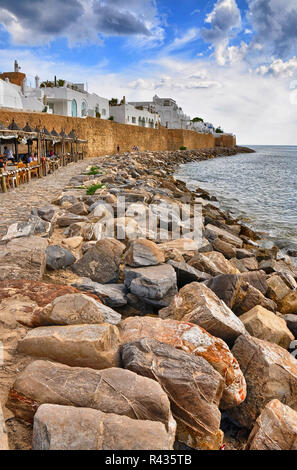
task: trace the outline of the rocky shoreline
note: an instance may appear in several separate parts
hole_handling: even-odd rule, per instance
[[[175,179],[174,174],[179,164],[252,151],[246,148],[167,152],[141,152],[101,157],[92,161],[86,171],[73,177],[61,193],[49,204],[34,208],[28,222],[16,222],[9,227],[0,244],[0,338],[4,347],[4,364],[0,369],[0,449],[52,449],[133,450],[208,449],[285,450],[297,448],[297,361],[291,349],[297,334],[297,273],[289,258],[281,256],[275,246],[270,251],[259,246],[259,235],[212,204],[215,198],[203,190],[190,191],[184,183]],[[202,236],[199,242],[191,236],[195,228],[195,206],[202,201]],[[182,221],[180,215],[184,207],[188,209]],[[183,232],[183,238],[177,235],[176,226]]]

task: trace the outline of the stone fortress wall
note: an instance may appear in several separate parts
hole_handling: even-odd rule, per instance
[[[0,121],[3,125],[8,126],[14,118],[19,127],[23,128],[28,121],[32,128],[38,126],[43,129],[44,125],[50,133],[54,127],[57,132],[61,132],[62,128],[68,134],[73,128],[80,139],[89,140],[86,148],[88,157],[94,157],[102,155],[116,153],[117,147],[119,145],[121,153],[131,151],[133,146],[137,146],[140,151],[149,150],[153,151],[164,150],[174,151],[184,146],[189,149],[213,148],[219,144],[212,134],[199,134],[195,131],[167,129],[163,127],[156,129],[139,127],[116,123],[112,121],[104,120],[96,118],[75,118],[43,113],[27,112],[15,111],[0,109]],[[233,147],[235,143],[234,139],[226,141],[222,139],[221,146],[229,147]]]

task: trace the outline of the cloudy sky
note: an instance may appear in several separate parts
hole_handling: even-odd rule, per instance
[[[87,82],[89,90],[109,98],[126,96],[128,100],[150,100],[154,94],[174,98],[188,115],[201,117],[223,127],[224,131],[236,133],[240,144],[276,144],[297,145],[297,0],[86,0],[0,0],[0,71],[12,71],[14,58],[18,60],[29,81],[34,82],[34,76],[38,73],[42,79],[53,79],[53,75],[76,82]]]

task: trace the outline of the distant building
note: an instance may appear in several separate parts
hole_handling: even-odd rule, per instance
[[[161,125],[170,129],[187,129],[190,122],[190,116],[188,116],[183,112],[182,108],[178,107],[176,101],[171,98],[159,98],[156,94],[153,98],[153,101],[147,102],[132,102],[128,103],[138,108],[141,107],[151,111],[159,114],[160,118]]]
[[[159,128],[160,121],[160,117],[158,113],[141,106],[136,107],[129,103],[129,104],[125,102],[125,97],[120,104],[110,105],[110,114],[114,119],[114,121],[119,123],[156,129]]]
[[[195,121],[196,122],[191,121],[188,126],[187,129],[189,130],[193,130],[200,133],[209,133],[213,134],[215,133],[215,129],[212,123],[207,122]]]
[[[88,93],[84,88],[84,84],[73,84],[67,81],[49,82],[40,85],[40,80],[38,76],[35,77],[35,88],[28,86],[25,74],[20,72],[20,68],[16,60],[14,66],[14,72],[7,72],[0,74],[0,107],[30,111],[44,112],[66,116],[83,118],[88,116],[109,119],[109,100],[92,93]]]

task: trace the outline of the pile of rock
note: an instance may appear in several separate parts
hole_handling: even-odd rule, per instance
[[[95,179],[86,172],[74,178],[50,206],[34,209],[28,223],[11,225],[0,247],[0,332],[4,345],[4,360],[9,362],[11,374],[7,377],[4,399],[0,394],[4,415],[28,423],[31,428],[30,446],[34,449],[161,449],[172,449],[182,444],[195,449],[218,449],[225,443],[231,448],[221,417],[222,410],[237,426],[250,431],[245,449],[296,449],[297,361],[288,351],[294,342],[297,332],[297,272],[288,258],[281,259],[276,248],[268,251],[260,247],[258,235],[211,204],[212,197],[203,190],[189,191],[183,182],[175,180],[173,174],[177,164],[214,157],[218,150],[203,151],[139,153],[98,159],[98,174]],[[195,203],[196,197],[204,200],[202,211],[202,240],[193,239],[194,209],[190,205],[187,217],[180,221],[180,211],[185,203]],[[8,446],[4,419],[0,410],[0,449]],[[81,186],[89,187],[95,181],[104,185],[89,197]],[[153,216],[154,224],[143,225],[149,214]],[[182,238],[177,234],[177,226],[185,232]],[[222,154],[233,154],[230,149]]]

